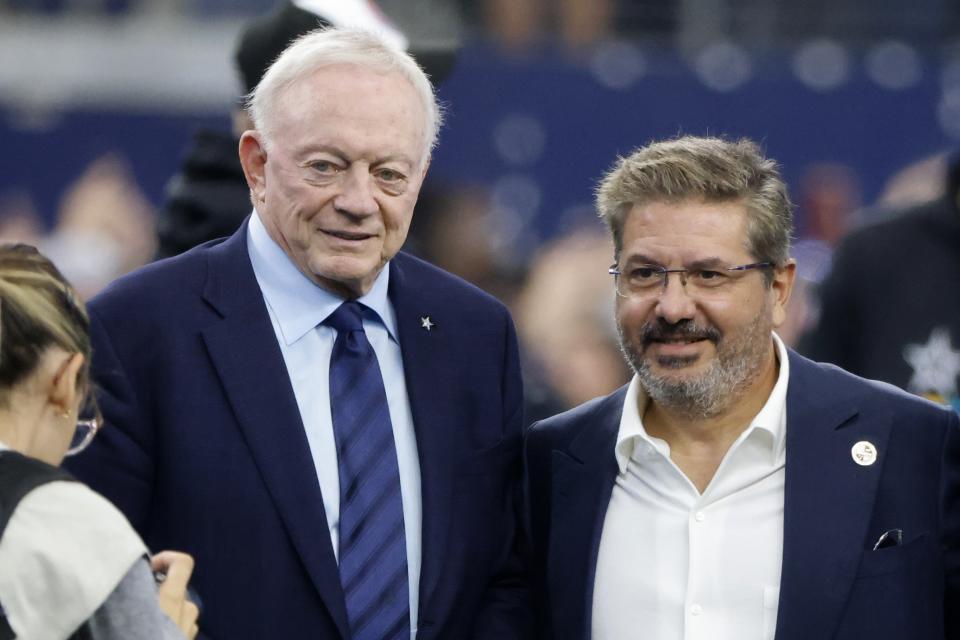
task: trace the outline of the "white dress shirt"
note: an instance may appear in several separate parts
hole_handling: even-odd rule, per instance
[[[248,249],[254,272],[264,298],[286,366],[306,433],[322,494],[334,555],[338,554],[339,508],[339,484],[338,465],[329,395],[329,372],[330,360],[337,331],[321,323],[345,301],[315,284],[303,274],[267,232],[255,210],[248,225]],[[395,313],[388,299],[389,262],[378,276],[371,290],[357,300],[377,314],[379,322],[365,315],[363,321],[364,330],[377,356],[384,384],[396,447],[404,521],[409,584],[411,635],[415,635],[418,617],[418,596],[421,561],[421,480],[418,453],[412,416],[406,388]]]
[[[773,640],[775,630],[782,560],[786,415],[786,394],[790,367],[783,342],[773,335],[780,366],[778,379],[765,405],[727,452],[703,495],[671,459],[668,443],[647,434],[641,421],[647,399],[636,377],[629,383],[615,449],[619,471],[605,517],[597,563],[593,597],[592,632],[593,640],[622,640],[630,637],[657,640]]]

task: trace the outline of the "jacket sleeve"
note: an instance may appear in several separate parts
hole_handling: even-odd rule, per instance
[[[516,334],[512,321],[506,320],[506,342],[502,388],[504,403],[504,438],[514,452],[512,462],[508,468],[511,475],[504,519],[499,530],[503,533],[497,569],[491,575],[473,633],[474,640],[497,640],[526,639],[530,637],[532,624],[527,575],[528,569],[525,539],[522,533],[522,466],[521,453],[523,422],[523,394]]]
[[[154,463],[152,454],[153,434],[152,421],[126,369],[127,364],[122,360],[115,347],[110,330],[91,309],[92,377],[98,404],[104,419],[101,430],[88,449],[79,455],[65,460],[64,467],[116,505],[143,538],[146,529],[152,496]]]
[[[170,618],[165,615],[160,608],[153,576],[145,559],[141,559],[134,564],[113,591],[87,622],[87,631],[90,640],[182,640],[184,636]]]

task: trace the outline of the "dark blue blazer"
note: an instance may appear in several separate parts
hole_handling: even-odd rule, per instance
[[[814,363],[791,351],[787,409],[784,533],[782,569],[776,640],[939,640],[960,638],[960,429],[956,414],[884,384],[863,380],[832,366]],[[596,560],[607,506],[618,470],[613,451],[627,388],[536,424],[527,434],[526,451],[529,526],[533,545],[533,585],[541,638],[582,640],[589,637]],[[850,455],[852,446],[863,439],[872,442],[878,448],[878,460],[871,466],[857,466]],[[903,545],[874,552],[871,548],[882,533],[895,527],[903,530]]]
[[[193,583],[205,606],[199,625],[208,637],[227,640],[291,638],[348,639],[347,619],[318,480],[284,361],[249,260],[245,224],[232,238],[203,245],[181,256],[150,265],[116,282],[89,304],[94,348],[93,372],[106,425],[90,449],[68,466],[76,475],[112,500],[127,516],[151,549],[174,548],[192,553],[197,561]],[[529,614],[519,537],[522,418],[522,392],[514,327],[505,307],[476,288],[413,257],[399,253],[392,262],[389,295],[396,312],[407,388],[415,427],[422,481],[422,555],[418,638],[522,638]],[[436,325],[429,331],[421,327],[423,315]]]

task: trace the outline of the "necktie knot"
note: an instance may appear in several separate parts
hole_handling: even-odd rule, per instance
[[[324,324],[333,328],[340,334],[359,331],[363,331],[362,314],[362,308],[361,304],[355,301],[346,301],[340,305],[337,309],[324,320]]]

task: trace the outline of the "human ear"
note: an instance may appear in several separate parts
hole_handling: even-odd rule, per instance
[[[84,362],[84,356],[80,353],[62,355],[51,383],[49,395],[49,401],[60,415],[64,415],[76,410],[79,404],[81,391],[78,387],[78,375]]]
[[[239,143],[239,157],[250,192],[255,205],[265,201],[266,185],[266,171],[267,153],[260,132],[253,130],[247,130],[241,135]]]
[[[773,281],[770,288],[770,295],[774,296],[773,305],[773,326],[778,327],[786,320],[786,309],[795,283],[796,275],[796,260],[790,258],[783,267],[775,267],[773,273]]]

